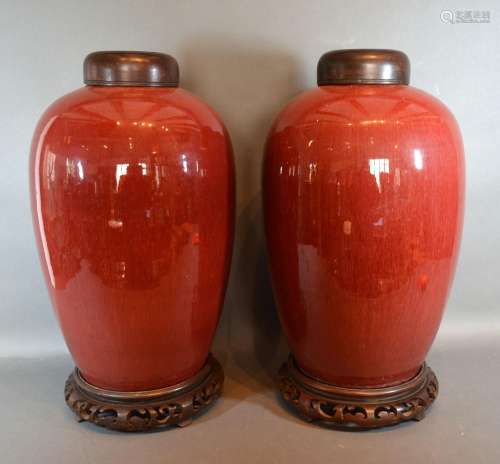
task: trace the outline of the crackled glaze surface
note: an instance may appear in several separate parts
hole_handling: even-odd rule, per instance
[[[127,391],[154,389],[178,383],[195,374],[205,362],[217,323],[227,281],[233,236],[234,206],[234,172],[230,141],[221,121],[206,105],[182,89],[145,87],[84,87],[55,102],[41,118],[33,139],[30,167],[33,217],[42,264],[50,294],[67,343],[77,365],[87,381],[102,388]]]
[[[390,85],[321,86],[298,97],[278,117],[268,138],[264,169],[265,222],[274,288],[281,319],[293,352],[301,368],[310,375],[327,382],[345,386],[384,386],[402,382],[412,377],[422,364],[437,331],[454,273],[462,226],[464,191],[464,157],[460,133],[454,118],[440,102],[423,92],[408,86]]]

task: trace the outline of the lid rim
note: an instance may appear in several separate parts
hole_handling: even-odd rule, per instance
[[[342,80],[334,81],[336,80],[324,81],[318,81],[317,84],[318,86],[339,85],[352,85],[365,84],[370,85],[368,84],[381,85],[409,85],[409,82],[404,82],[400,79],[390,80],[386,80],[378,79],[380,80],[371,79],[373,80],[365,79],[360,79],[358,80]]]
[[[155,82],[133,81],[113,81],[91,80],[84,80],[84,84],[88,86],[103,86],[108,87],[117,86],[144,87],[179,87],[179,84],[176,82]]]
[[[365,84],[382,85],[392,84],[397,85],[409,85],[410,77],[410,63],[406,54],[398,50],[384,49],[344,49],[329,51],[321,56],[317,65],[317,86],[332,85],[361,85]]]

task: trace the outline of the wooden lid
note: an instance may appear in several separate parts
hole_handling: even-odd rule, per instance
[[[379,49],[348,49],[327,52],[320,58],[317,68],[317,81],[319,86],[330,85],[365,84],[390,84],[409,85],[410,63],[408,57],[402,51]]]
[[[154,86],[177,87],[179,83],[179,70],[177,62],[172,56],[163,53],[128,51],[99,51],[89,54],[84,60],[84,81],[86,85],[99,86]]]

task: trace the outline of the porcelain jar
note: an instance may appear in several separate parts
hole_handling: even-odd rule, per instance
[[[323,55],[318,64],[318,87],[301,94],[283,109],[274,123],[267,141],[263,174],[265,225],[273,285],[280,318],[293,355],[280,374],[282,395],[305,417],[342,426],[373,427],[422,417],[424,411],[437,395],[437,380],[424,361],[438,329],[455,270],[462,228],[464,196],[464,155],[459,127],[449,110],[436,98],[409,85],[409,61],[404,53],[391,50],[340,50]],[[401,401],[390,398],[399,394]]]
[[[220,119],[206,103],[180,87],[177,61],[168,55],[142,52],[96,52],[87,57],[84,64],[85,86],[64,96],[51,105],[40,119],[33,138],[30,167],[32,208],[37,244],[49,293],[66,342],[77,367],[67,383],[66,399],[81,419],[122,430],[142,430],[175,423],[186,424],[195,412],[216,398],[222,384],[222,370],[209,352],[223,302],[230,264],[234,223],[234,171],[230,138]]]

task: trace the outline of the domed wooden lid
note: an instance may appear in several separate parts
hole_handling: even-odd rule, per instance
[[[366,84],[390,84],[409,85],[410,63],[408,57],[402,51],[379,49],[348,49],[327,52],[320,58],[317,68],[317,81],[319,86],[327,85]]]
[[[179,83],[179,70],[177,62],[172,56],[162,53],[126,51],[100,51],[89,54],[84,60],[84,81],[86,85],[103,86],[152,86],[177,87]]]

